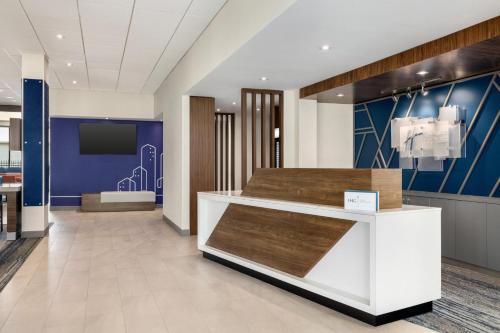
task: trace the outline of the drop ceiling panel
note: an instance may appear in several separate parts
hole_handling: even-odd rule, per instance
[[[118,77],[119,70],[97,69],[93,69],[89,68],[89,75],[91,78],[91,85],[93,90],[103,90],[114,91]]]
[[[153,11],[161,11],[171,13],[180,13],[180,14],[184,13],[186,9],[190,4],[191,0],[171,0],[167,1],[163,0],[136,0],[136,9],[147,9]]]

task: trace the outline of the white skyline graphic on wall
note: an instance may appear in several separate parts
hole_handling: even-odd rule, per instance
[[[131,176],[123,178],[116,183],[117,191],[153,191],[156,193],[156,190],[163,188],[163,164],[164,154],[160,153],[160,170],[157,170],[157,148],[151,144],[147,144],[140,147],[140,165],[133,169]],[[158,196],[162,196],[162,194],[156,194]]]

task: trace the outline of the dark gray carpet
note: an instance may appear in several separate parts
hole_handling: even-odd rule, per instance
[[[0,247],[0,291],[3,289],[21,266],[29,255],[33,250],[41,239],[42,238],[30,238],[26,239],[20,239],[13,241],[5,241]]]
[[[434,302],[433,312],[409,318],[408,321],[443,333],[468,332],[500,332],[500,279],[464,268],[444,263],[442,265],[442,298]]]

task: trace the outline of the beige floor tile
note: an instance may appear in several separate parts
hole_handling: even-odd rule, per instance
[[[43,239],[11,281],[0,294],[0,332],[31,333],[47,332],[126,333],[198,333],[247,333],[302,333],[343,332],[356,333],[372,332],[385,333],[426,333],[431,331],[404,321],[400,321],[375,328],[335,312],[203,258],[197,249],[196,237],[181,237],[162,221],[161,209],[151,212],[102,213],[84,213],[68,211],[51,212],[50,218],[54,223],[47,238]]]

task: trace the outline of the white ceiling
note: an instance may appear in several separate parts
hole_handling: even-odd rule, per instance
[[[299,0],[190,91],[192,95],[216,97],[216,106],[224,111],[235,111],[239,110],[240,88],[295,89],[367,64],[459,30],[496,16],[500,14],[500,0],[446,0],[416,1],[386,0],[369,1],[363,0]],[[331,51],[321,52],[320,47],[325,44],[331,45]],[[269,81],[259,81],[262,76],[268,77]],[[236,106],[231,105],[233,101],[238,102]]]
[[[202,32],[227,0],[44,0],[1,0],[0,5],[0,90],[0,104],[20,104],[21,80],[20,66],[22,53],[34,53],[45,52],[49,59],[49,84],[53,88],[113,91],[136,93],[154,93],[160,84]],[[56,38],[56,34],[63,34],[63,39]],[[72,63],[71,67],[66,66],[68,62]]]

